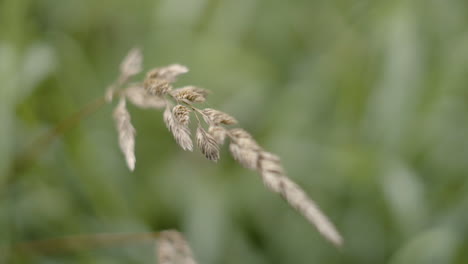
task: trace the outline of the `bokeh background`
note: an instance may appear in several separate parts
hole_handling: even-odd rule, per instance
[[[128,243],[65,253],[13,255],[7,248],[20,242],[83,234],[152,232],[170,228],[178,229],[187,236],[200,263],[330,263],[468,263],[468,0],[400,0],[394,1],[350,0],[151,0],[135,1],[113,0],[2,0],[0,6],[0,233],[2,263],[155,263],[153,243]],[[161,111],[129,108],[137,131],[135,172],[129,172],[118,147],[110,105],[106,105],[42,149],[34,162],[21,170],[14,170],[15,159],[39,136],[103,93],[118,74],[118,65],[128,50],[135,46],[143,48],[145,69],[177,62],[186,65],[192,70],[178,81],[179,85],[194,84],[211,90],[209,106],[231,113],[267,149],[280,155],[291,178],[300,184],[331,218],[345,237],[344,248],[336,249],[279,197],[264,188],[258,175],[235,164],[225,147],[219,164],[210,163],[200,154],[181,151],[164,126]]]

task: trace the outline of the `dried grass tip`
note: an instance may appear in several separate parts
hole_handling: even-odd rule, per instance
[[[122,62],[120,66],[120,70],[122,75],[129,77],[137,74],[141,72],[142,68],[142,62],[143,58],[142,55],[141,50],[137,48],[133,48],[133,49],[129,51],[129,52]]]
[[[323,236],[332,243],[337,246],[341,246],[343,242],[343,239],[334,226],[322,212],[314,201],[312,201],[302,189],[288,178],[284,176],[274,176],[272,172],[267,172],[262,175],[266,185],[276,192],[277,192],[292,206],[298,211],[311,223],[312,223]]]
[[[294,208],[300,213],[312,224],[316,227],[319,232],[328,240],[336,246],[341,246],[343,242],[343,239],[331,222],[319,208],[315,202],[302,190],[302,188],[287,177],[281,164],[279,159],[276,155],[266,152],[261,152],[259,155],[259,166],[258,170],[262,177],[265,186],[274,192],[278,193]]]

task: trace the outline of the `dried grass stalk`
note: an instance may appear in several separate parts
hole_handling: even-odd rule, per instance
[[[137,106],[141,108],[150,108],[161,109],[166,105],[166,101],[162,97],[156,96],[152,96],[148,95],[144,88],[141,86],[137,85],[133,85],[133,86],[128,87],[124,92],[126,98],[132,103]]]
[[[156,243],[156,251],[158,262],[160,264],[196,264],[192,251],[188,243],[181,233],[171,230],[169,231],[164,231],[160,233],[160,237]]]
[[[198,126],[196,134],[197,142],[198,147],[205,156],[208,159],[217,162],[219,159],[219,148],[216,141],[214,137],[208,133],[200,126]]]
[[[226,138],[230,139],[229,149],[234,159],[246,168],[257,171],[261,176],[264,183],[267,188],[283,197],[288,203],[305,217],[308,221],[314,225],[323,236],[338,247],[344,241],[333,225],[301,188],[287,176],[281,164],[279,157],[264,150],[249,133],[240,128],[227,130],[223,125],[232,125],[237,123],[236,119],[225,113],[215,109],[207,108],[200,110],[193,104],[205,102],[208,91],[194,86],[188,86],[172,90],[171,84],[175,81],[177,76],[188,71],[185,66],[174,64],[166,67],[157,68],[148,72],[143,84],[134,87],[130,87],[121,95],[141,107],[151,107],[156,108],[166,106],[163,116],[165,124],[174,137],[176,141],[183,149],[192,151],[193,144],[189,127],[190,113],[193,111],[199,123],[196,133],[197,144],[202,153],[209,159],[215,161],[219,160],[219,146],[223,144]],[[134,149],[134,139],[135,131],[130,122],[130,116],[125,106],[125,99],[121,99],[114,113],[119,134],[119,144],[126,158],[129,168],[133,171],[135,162]],[[122,71],[129,73],[135,73],[138,63],[138,53],[128,55],[122,66]],[[175,250],[173,246],[176,242],[169,244],[160,243],[164,256],[164,250],[170,252]],[[209,127],[209,133],[203,129],[198,114],[202,115],[205,122]],[[171,101],[176,101],[177,105],[172,108]],[[163,100],[163,103],[157,100]]]
[[[135,167],[135,161],[136,161],[134,152],[135,140],[135,135],[136,131],[131,123],[131,118],[129,113],[126,107],[126,102],[124,98],[121,98],[119,102],[114,111],[113,115],[116,123],[116,127],[119,137],[119,145],[126,159],[127,164],[130,170],[133,171]]]
[[[182,149],[192,151],[193,149],[193,144],[192,140],[190,136],[191,134],[187,124],[183,124],[178,122],[175,118],[169,106],[167,106],[165,111],[164,112],[163,116],[165,123],[167,127],[172,133],[176,141],[182,148]]]

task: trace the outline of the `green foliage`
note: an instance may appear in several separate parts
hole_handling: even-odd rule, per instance
[[[440,1],[240,0],[214,0],[104,1],[2,0],[0,7],[0,263],[7,258],[7,246],[26,241],[81,234],[133,232],[152,232],[169,228],[178,229],[187,236],[200,263],[412,263],[466,263],[468,242],[468,61],[468,2],[463,0]],[[128,171],[118,146],[110,106],[106,106],[55,140],[29,168],[16,173],[12,168],[16,156],[40,135],[103,93],[117,75],[119,62],[133,45],[143,48],[145,69],[172,63],[186,64],[192,71],[177,84],[194,84],[211,90],[210,105],[233,115],[267,149],[280,155],[291,178],[298,182],[332,219],[345,238],[344,248],[337,250],[320,237],[312,227],[283,201],[265,189],[257,175],[237,165],[222,148],[219,164],[212,164],[200,154],[181,151],[164,126],[161,112],[130,108],[133,123],[138,129],[136,144],[137,167],[132,174]],[[152,245],[144,242],[48,255],[24,254],[13,263],[155,263]]]

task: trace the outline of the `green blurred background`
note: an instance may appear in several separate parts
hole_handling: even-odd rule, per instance
[[[200,263],[331,263],[468,263],[468,0],[351,1],[347,0],[158,0],[131,1],[117,0],[1,0],[0,7],[0,236],[2,245],[78,234],[151,232],[175,227],[187,236]],[[209,106],[232,114],[267,149],[281,156],[289,175],[302,186],[330,217],[345,237],[344,248],[337,250],[280,198],[264,188],[258,175],[235,164],[225,147],[217,164],[210,163],[200,153],[182,152],[164,126],[161,112],[130,107],[133,123],[137,130],[136,153],[136,170],[130,174],[119,150],[112,116],[112,106],[107,105],[44,148],[32,166],[19,172],[12,170],[15,157],[39,136],[103,93],[118,74],[118,65],[128,50],[136,45],[143,49],[145,69],[177,62],[186,65],[192,70],[180,79],[178,85],[194,84],[211,90]],[[107,248],[48,255],[25,254],[13,263],[156,263],[152,243],[131,243]],[[1,263],[9,261],[7,249],[2,249]]]

